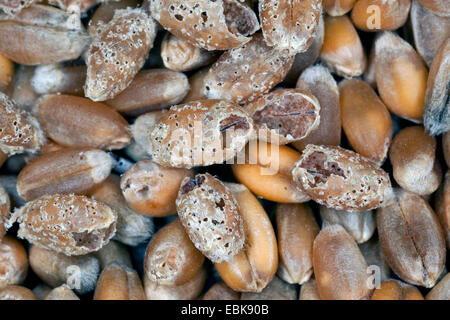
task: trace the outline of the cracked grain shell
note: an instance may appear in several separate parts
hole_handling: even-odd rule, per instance
[[[304,139],[318,127],[320,122],[320,111],[321,107],[317,98],[308,92],[296,89],[281,89],[262,96],[252,103],[246,105],[245,108],[252,117],[255,129],[267,131],[267,140],[276,144],[285,144]],[[259,136],[260,142],[263,137]],[[258,135],[262,133],[259,130]]]
[[[403,280],[411,284],[422,286],[429,288],[433,287],[444,269],[446,252],[444,231],[436,215],[426,201],[418,195],[399,189],[395,193],[395,201],[383,208],[377,209],[377,225],[380,244],[387,262],[394,272]]]
[[[22,153],[26,151],[31,152],[36,152],[45,141],[45,137],[36,118],[27,112],[20,109],[15,104],[8,96],[0,92],[0,150],[9,155],[13,155],[17,153]]]
[[[41,124],[42,128],[47,136],[62,146],[75,147],[89,147],[103,149],[120,149],[126,146],[131,140],[128,123],[119,113],[103,103],[94,102],[86,98],[67,95],[52,94],[44,96],[38,100],[33,108],[33,113]]]
[[[330,208],[341,210],[354,211],[361,211],[373,209],[385,205],[390,198],[392,190],[388,174],[380,168],[373,164],[373,162],[352,151],[333,146],[319,146],[310,144],[304,150],[301,157],[297,162],[292,172],[293,178],[298,187],[306,193],[315,201]]]
[[[207,258],[216,263],[228,261],[242,250],[243,250],[246,239],[244,229],[244,223],[240,213],[240,209],[238,204],[231,191],[219,180],[208,174],[198,174],[194,179],[186,178],[182,182],[176,203],[179,217],[181,222],[185,228],[189,237],[194,244]]]
[[[287,49],[292,53],[298,53],[305,52],[313,42],[321,14],[322,10],[322,0],[262,0],[258,2],[259,8],[259,12],[262,29],[265,41],[268,46],[275,47],[279,50]]]
[[[238,152],[242,150],[252,135],[253,129],[253,123],[247,112],[231,102],[216,100],[200,100],[191,103],[174,106],[160,119],[151,133],[152,153],[152,158],[156,163],[166,166],[190,168],[196,166],[206,166],[223,162],[234,157]]]
[[[117,216],[108,206],[84,196],[72,195],[56,195],[46,195],[35,200],[26,203],[25,206],[15,211],[11,219],[11,223],[18,222],[19,226],[18,237],[26,239],[30,242],[39,246],[67,255],[83,255],[98,250],[104,245],[108,243],[115,233]]]
[[[94,39],[88,51],[86,60],[87,70],[87,76],[85,86],[85,96],[95,101],[102,101],[113,98],[128,87],[138,72],[143,66],[153,43],[156,33],[156,25],[152,18],[147,15],[141,8],[134,9],[128,8],[126,9],[116,10],[113,19],[106,24],[97,26],[99,33]]]
[[[262,34],[255,34],[250,42],[238,48],[227,51],[212,65],[204,79],[204,94],[209,99],[223,99],[243,104],[253,101],[258,97],[273,88],[284,79],[291,67],[294,60],[294,55],[288,54],[287,50],[279,51],[275,48],[270,47],[266,45]]]
[[[195,46],[208,50],[226,50],[238,47],[246,43],[251,39],[249,36],[259,29],[259,24],[255,13],[247,6],[245,2],[236,0],[218,0],[210,1],[188,0],[148,0],[144,6],[148,6],[153,17],[156,20],[167,30],[178,37],[188,40]]]

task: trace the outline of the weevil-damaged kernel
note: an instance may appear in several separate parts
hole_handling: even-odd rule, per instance
[[[244,1],[232,0],[203,1],[193,0],[146,0],[143,6],[148,6],[153,17],[156,20],[167,30],[178,37],[188,40],[197,47],[209,50],[226,50],[238,47],[246,43],[251,39],[249,36],[256,32],[260,28],[256,15]]]
[[[110,155],[100,150],[83,148],[78,149],[66,148],[61,150],[44,154],[38,157],[25,166],[19,174],[17,182],[17,190],[19,194],[24,200],[29,201],[47,194],[64,193],[62,194],[75,193],[82,193],[86,191],[105,180],[109,175],[113,165],[113,160]]]
[[[391,32],[385,31],[375,40],[375,67],[377,87],[381,98],[391,112],[403,118],[416,122],[421,122],[423,117],[426,86],[428,76],[428,72],[424,62],[411,45],[397,35]]]
[[[406,23],[411,5],[411,0],[358,0],[354,5],[351,15],[352,21],[359,30],[367,31],[394,30],[399,28]]]
[[[4,56],[0,54],[0,92],[2,92],[7,93],[10,88],[10,85],[13,79],[14,71],[14,65],[12,61]]]
[[[404,189],[422,195],[428,195],[437,190],[442,179],[442,171],[439,162],[436,158],[436,139],[428,135],[422,126],[408,127],[400,131],[393,139],[389,152],[389,156],[393,169],[392,168],[394,180]]]
[[[231,166],[236,179],[243,184],[259,197],[276,202],[283,203],[301,203],[310,200],[307,195],[296,187],[293,181],[291,172],[296,162],[300,158],[300,153],[286,146],[279,146],[268,143],[260,143],[255,147],[246,146],[245,155],[247,160],[253,159],[254,162],[243,164],[232,164]]]
[[[32,201],[27,202],[25,206],[15,211],[11,219],[11,223],[18,222],[19,224],[18,238],[24,238],[36,245],[68,255],[81,255],[98,250],[104,245],[108,243],[115,233],[117,216],[108,206],[84,196],[55,194],[53,195],[47,195]]]
[[[223,282],[217,282],[208,290],[202,298],[202,300],[240,300],[242,294],[233,290]]]
[[[229,189],[219,180],[208,174],[199,174],[194,179],[186,178],[182,182],[176,203],[179,217],[191,240],[197,248],[208,258],[214,262],[220,262],[228,260],[243,249],[245,240],[244,227],[238,203]]]
[[[423,57],[428,67],[431,66],[434,56],[441,46],[450,35],[450,19],[436,15],[422,6],[418,0],[412,0],[411,17],[411,22],[415,46],[420,55]]]
[[[7,235],[0,242],[0,289],[9,285],[13,285],[22,283],[25,278],[27,274],[28,266],[28,260],[26,251],[22,244],[16,239],[11,236]]]
[[[423,296],[417,288],[413,286],[403,282],[396,280],[389,280],[382,282],[380,288],[377,288],[373,293],[371,300],[424,300]]]
[[[320,215],[322,219],[323,226],[338,224],[342,226],[355,240],[358,243],[363,243],[370,239],[374,233],[376,226],[375,218],[372,211],[352,212],[347,211],[343,210],[337,210],[323,206],[320,206]]]
[[[274,47],[267,46],[262,35],[256,33],[250,42],[239,47],[225,52],[211,67],[208,73],[204,79],[204,94],[210,99],[224,99],[244,104],[253,101],[258,97],[273,88],[284,79],[292,65],[295,56],[285,51],[288,50],[279,51]]]
[[[112,99],[104,102],[119,112],[129,115],[139,115],[146,112],[165,108],[181,102],[190,89],[187,76],[182,73],[164,69],[151,69],[140,71],[128,87],[123,91]]]
[[[129,246],[135,246],[148,240],[153,233],[154,227],[153,222],[151,218],[138,213],[129,207],[122,193],[120,186],[120,177],[112,173],[107,179],[100,184],[89,191],[89,193],[93,198],[110,206],[118,215],[116,228],[117,230],[114,239],[115,239]]]
[[[94,290],[100,270],[99,261],[92,255],[70,256],[33,245],[32,244],[29,253],[30,266],[39,278],[51,287],[57,287],[67,283],[70,279],[70,277],[76,270],[79,271],[79,288],[72,288],[79,294],[84,294]]]
[[[134,8],[136,7],[143,1],[139,0],[123,0],[119,1],[108,1],[104,2],[97,8],[89,22],[88,30],[92,37],[96,36],[101,30],[100,26],[112,20],[114,16],[115,10],[124,9],[129,8],[127,7]]]
[[[320,57],[323,63],[327,65],[331,70],[341,76],[349,78],[362,75],[366,67],[367,59],[360,39],[351,21],[347,16],[335,17],[325,16],[325,31],[324,42],[321,51]]]
[[[294,142],[293,146],[300,151],[309,144],[328,145],[339,145],[341,138],[341,113],[339,103],[339,90],[336,82],[330,72],[326,67],[320,65],[316,65],[310,67],[303,71],[297,82],[296,87],[301,90],[307,91],[314,95],[318,100],[320,104],[320,122],[318,127],[302,140]]]
[[[317,98],[308,92],[295,89],[281,89],[262,96],[253,102],[246,105],[246,109],[252,117],[255,128],[255,130],[263,130],[267,131],[267,138],[276,136],[275,140],[280,144],[284,144],[303,139],[306,137],[318,127],[320,122],[320,109],[321,107]]]
[[[5,189],[0,184],[0,244],[1,242],[3,237],[5,236],[6,232],[6,224],[9,218],[11,205],[9,196]]]
[[[450,273],[446,273],[448,274],[438,282],[434,287],[426,296],[426,300],[450,300]]]
[[[0,289],[0,301],[3,300],[37,300],[36,296],[35,296],[31,290],[25,287],[21,286],[19,286],[11,285],[4,288]]]
[[[382,164],[386,158],[393,133],[393,127],[391,117],[385,105],[370,86],[361,80],[354,79],[344,81],[339,84],[340,94],[340,102],[342,126],[348,140],[356,152],[371,160],[378,165]]]
[[[182,181],[187,177],[192,179],[193,173],[190,169],[164,167],[150,160],[144,160],[138,162],[132,166],[122,175],[120,186],[124,197],[130,207],[140,213],[154,217],[162,217],[176,214],[176,208],[175,201]]]
[[[43,129],[47,136],[56,142],[64,146],[77,147],[90,147],[104,149],[121,149],[129,143],[131,138],[126,120],[117,112],[103,103],[94,102],[86,98],[64,95],[53,94],[44,96],[38,100],[33,109],[33,112],[41,124]]]
[[[450,6],[448,5],[448,1],[444,0],[419,0],[419,1],[423,6],[437,15],[445,17],[450,17]]]
[[[320,146],[309,144],[304,150],[300,158],[297,162],[292,172],[293,179],[297,186],[318,203],[334,209],[352,211],[361,211],[373,209],[384,205],[389,201],[392,191],[389,176],[380,168],[375,165],[369,160],[354,152],[339,147],[331,146]]]
[[[8,155],[12,155],[18,153],[22,153],[26,151],[30,152],[34,152],[38,150],[40,146],[44,143],[45,137],[37,120],[29,113],[18,108],[12,100],[4,94],[0,92],[0,150]]]
[[[303,70],[309,67],[317,60],[320,55],[321,48],[323,44],[324,38],[324,19],[322,15],[320,16],[318,24],[314,38],[312,43],[306,51],[295,55],[293,63],[290,69],[282,83],[282,85],[287,85],[292,86],[295,84]]]
[[[5,12],[11,15],[15,14],[19,12],[23,9],[30,6],[32,3],[36,1],[37,0],[0,0],[0,9],[1,9]]]
[[[190,71],[209,64],[215,61],[218,56],[218,52],[210,51],[196,47],[187,40],[179,38],[169,33],[167,33],[161,45],[161,56],[165,67],[171,70],[178,71]]]
[[[241,300],[298,300],[298,295],[296,286],[288,283],[275,276],[261,292],[253,293],[242,292],[241,296]]]
[[[203,267],[197,273],[194,277],[187,282],[181,285],[177,286],[162,285],[152,281],[144,274],[144,287],[147,299],[148,300],[191,300],[195,299],[199,296],[201,292],[204,287],[207,275],[206,269]]]
[[[294,283],[303,284],[309,280],[313,272],[313,268],[312,261],[313,255],[312,251],[314,238],[316,237],[320,230],[314,218],[312,211],[307,205],[301,204],[278,204],[276,210],[276,219],[278,242],[278,246],[280,261],[278,268],[278,276],[283,280],[289,283]]]
[[[200,100],[191,103],[174,106],[161,118],[151,133],[152,153],[152,160],[164,166],[191,168],[195,166],[206,166],[223,162],[232,158],[243,149],[253,133],[253,123],[247,112],[233,103],[219,100]]]
[[[317,281],[313,278],[312,278],[306,282],[302,285],[300,289],[299,300],[320,300],[320,298],[317,285]]]
[[[63,93],[81,96],[84,94],[83,87],[86,77],[86,66],[64,66],[60,64],[51,64],[49,65],[43,65],[35,68],[33,77],[30,80],[31,85],[35,92],[41,95],[55,93]]]
[[[145,300],[145,293],[140,278],[135,270],[118,263],[112,263],[105,268],[100,275],[97,284],[94,295],[94,300]]]
[[[369,276],[367,272],[367,264],[354,240],[345,230],[341,225],[333,225],[322,229],[314,241],[313,258],[314,273],[316,278],[319,294],[322,300],[362,300],[369,299],[372,291],[367,284],[367,280]]]
[[[399,189],[396,193],[396,200],[387,206],[377,210],[377,225],[380,242],[384,255],[388,263],[394,272],[403,280],[411,284],[423,286],[429,288],[433,287],[442,271],[445,263],[445,240],[443,230],[436,215],[426,201],[418,195]]]
[[[323,0],[323,6],[326,13],[331,16],[342,16],[350,11],[353,7],[356,0]]]
[[[226,284],[236,291],[243,292],[261,292],[270,282],[274,277],[278,264],[278,252],[277,243],[272,225],[264,209],[253,194],[243,185],[231,183],[227,183],[226,186],[231,192],[239,205],[239,214],[241,215],[244,227],[245,237],[245,244],[243,249],[226,261],[215,264],[217,271]]]
[[[293,53],[298,53],[305,52],[311,44],[315,35],[322,9],[322,0],[305,0],[301,1],[295,0],[263,0],[259,2],[259,13],[263,35],[267,46],[275,47],[280,50],[286,49]]]
[[[45,300],[80,300],[80,299],[70,288],[70,287],[64,284],[51,290],[45,297]]]
[[[128,8],[126,9],[116,10],[113,19],[106,24],[97,27],[102,30],[94,39],[89,49],[86,60],[87,70],[87,75],[85,87],[85,96],[95,101],[102,101],[113,98],[129,86],[135,76],[142,67],[153,44],[156,32],[156,26],[154,21],[140,8],[134,9]]]
[[[195,277],[202,267],[204,260],[204,256],[194,246],[178,218],[158,231],[147,246],[144,261],[144,272],[146,278],[161,285],[178,286],[186,283]]]
[[[50,64],[78,58],[88,43],[88,36],[79,18],[74,20],[71,15],[63,11],[50,6],[34,5],[13,16],[1,16],[0,21],[0,52],[5,56],[15,62],[26,65]]]
[[[436,54],[431,65],[428,78],[425,101],[424,122],[424,126],[431,135],[439,135],[448,131],[450,131],[450,101],[449,97],[450,75],[450,36],[442,45]],[[449,24],[449,31],[450,29],[450,22]]]

